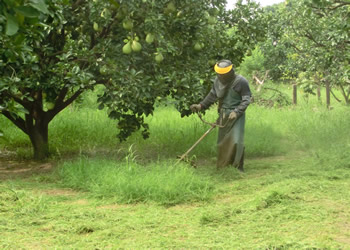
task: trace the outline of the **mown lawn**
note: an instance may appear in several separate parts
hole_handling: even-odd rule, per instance
[[[350,244],[350,168],[328,169],[319,165],[314,158],[302,153],[298,155],[259,158],[247,160],[246,166],[247,172],[242,174],[234,170],[218,172],[211,166],[200,166],[195,175],[210,177],[210,183],[215,184],[215,194],[210,200],[172,205],[162,205],[156,202],[126,203],[117,203],[113,197],[104,198],[89,192],[84,192],[67,188],[52,174],[43,174],[23,179],[2,180],[1,184],[0,229],[1,236],[0,243],[1,248],[9,249],[80,248],[94,249],[109,248],[226,248],[299,249],[303,248],[338,249],[348,249]]]

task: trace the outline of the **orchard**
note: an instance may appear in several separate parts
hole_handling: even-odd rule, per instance
[[[267,1],[259,0],[262,6],[254,1],[198,0],[0,0],[0,249],[349,249],[350,193],[350,80],[350,5],[349,0],[282,0],[277,4],[266,6]],[[214,102],[216,95],[225,100],[219,104]]]
[[[257,4],[251,3],[245,5],[238,3],[238,8],[231,11],[225,10],[225,0],[194,0],[188,1],[170,0],[118,1],[114,0],[74,1],[64,0],[44,1],[11,0],[0,3],[0,46],[1,58],[0,95],[1,113],[29,136],[34,149],[34,158],[39,159],[47,158],[49,152],[48,125],[53,118],[75,100],[84,92],[92,89],[98,84],[105,85],[105,92],[98,100],[101,108],[107,108],[109,117],[117,120],[120,131],[118,138],[124,140],[140,128],[145,138],[149,137],[148,126],[144,121],[145,116],[152,115],[156,98],[172,97],[176,102],[176,106],[182,116],[189,115],[188,105],[200,99],[210,85],[213,62],[225,57],[231,58],[238,66],[246,51],[254,46],[264,35],[264,19]],[[229,28],[235,32],[228,33]],[[251,20],[246,23],[241,20]]]

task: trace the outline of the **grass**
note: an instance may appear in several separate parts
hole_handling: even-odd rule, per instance
[[[146,166],[142,166],[127,158],[125,162],[116,162],[111,160],[99,159],[81,159],[77,161],[67,162],[59,169],[59,174],[65,186],[80,190],[87,191],[101,198],[112,198],[118,203],[155,202],[162,205],[172,205],[182,203],[209,200],[213,194],[214,184],[208,181],[208,177],[202,176],[198,176],[193,169],[182,165],[173,166],[173,164],[167,165],[166,162],[156,163]]]
[[[201,122],[195,115],[189,117],[181,118],[178,112],[172,107],[158,107],[154,116],[147,117],[146,121],[150,124],[151,137],[145,141],[139,133],[134,134],[126,143],[120,143],[116,137],[117,133],[116,122],[109,119],[104,110],[95,110],[93,94],[89,92],[84,102],[62,111],[49,125],[49,140],[51,153],[58,158],[81,153],[94,154],[98,152],[116,154],[121,153],[121,157],[128,153],[128,147],[133,144],[144,160],[150,159],[175,157],[184,153],[209,127]],[[348,138],[347,125],[350,119],[348,115],[349,108],[340,104],[334,105],[334,109],[330,111],[323,105],[318,103],[316,97],[310,97],[307,103],[304,99],[300,100],[298,106],[292,107],[267,109],[263,107],[251,105],[247,111],[246,131],[245,140],[247,147],[247,157],[258,157],[282,155],[290,151],[303,150],[322,147],[327,149],[329,138],[342,143]],[[5,134],[7,141],[1,140],[0,147],[12,151],[16,151],[17,157],[29,159],[32,154],[29,139],[19,130],[2,117],[0,117],[1,127]],[[217,131],[215,130],[206,137],[192,153],[199,158],[216,157],[216,148],[215,144]],[[205,119],[214,122],[217,116],[215,105],[205,114]],[[292,90],[285,87],[281,89],[287,93]]]
[[[0,142],[1,150],[17,151],[17,161],[22,161],[21,167],[11,167],[12,173],[5,177],[6,166],[0,166],[0,249],[37,249],[58,248],[70,249],[133,248],[208,248],[255,249],[350,249],[350,139],[348,129],[350,122],[350,107],[335,105],[331,111],[309,98],[308,104],[302,102],[296,107],[275,108],[269,109],[251,105],[247,111],[246,132],[245,137],[246,149],[245,174],[229,167],[220,171],[215,169],[216,151],[215,144],[217,131],[213,132],[198,145],[190,156],[199,168],[195,169],[184,163],[174,166],[176,156],[184,153],[208,128],[195,115],[183,119],[170,107],[158,107],[154,116],[147,118],[151,129],[151,137],[145,141],[137,133],[124,143],[117,142],[115,124],[107,118],[103,111],[95,111],[82,103],[79,108],[67,109],[50,124],[51,149],[55,156],[44,164],[53,164],[53,172],[21,176],[30,155],[27,139],[4,120],[0,120],[7,142]],[[215,107],[204,116],[207,121],[214,121],[216,117]],[[9,163],[0,159],[0,163]]]
[[[246,165],[248,171],[244,174],[227,170],[223,172],[217,172],[210,166],[202,167],[194,173],[198,178],[206,174],[210,183],[216,185],[216,193],[212,199],[204,201],[193,201],[171,206],[165,206],[153,201],[128,204],[117,202],[115,197],[102,197],[94,195],[95,191],[66,188],[52,182],[58,177],[41,178],[37,176],[24,180],[9,180],[2,183],[1,201],[0,246],[5,249],[22,248],[76,248],[80,249],[105,248],[198,248],[271,249],[346,249],[349,243],[350,195],[349,168],[330,169],[316,162],[314,158],[266,157],[262,159],[248,159]]]

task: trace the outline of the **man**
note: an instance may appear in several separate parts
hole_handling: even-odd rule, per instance
[[[247,81],[242,75],[236,75],[231,61],[227,60],[221,60],[216,64],[214,68],[217,75],[212,88],[208,95],[198,104],[191,104],[190,109],[194,112],[207,109],[215,102],[219,101],[218,105],[219,119],[221,125],[228,123],[225,127],[219,129],[217,144],[218,149],[217,162],[217,167],[220,168],[225,166],[232,165],[243,172],[244,158],[244,138],[245,116],[245,111],[250,103],[251,101],[251,92]]]

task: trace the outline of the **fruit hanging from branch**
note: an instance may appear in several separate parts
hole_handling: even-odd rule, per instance
[[[133,26],[133,24],[132,20],[128,19],[125,19],[123,22],[123,28],[127,30],[132,30]]]
[[[163,55],[161,54],[163,53],[158,52],[155,57],[155,59],[157,63],[161,63],[164,59]]]
[[[152,33],[148,33],[146,36],[146,39],[145,39],[148,44],[150,44],[154,42],[154,35]]]
[[[142,48],[141,44],[137,41],[135,39],[132,43],[131,47],[134,52],[140,52]]]
[[[131,43],[130,41],[128,42],[123,46],[122,50],[124,54],[130,54],[132,52]]]

